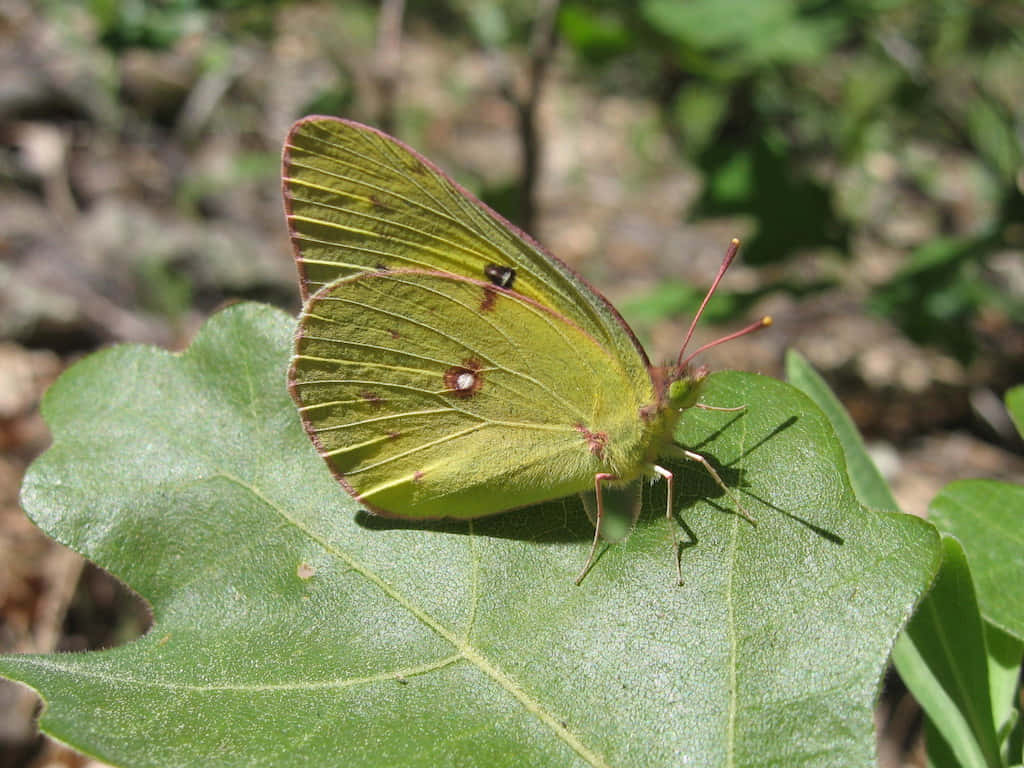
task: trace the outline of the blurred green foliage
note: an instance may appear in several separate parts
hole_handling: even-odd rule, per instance
[[[828,279],[809,280],[799,284],[787,279],[762,282],[756,289],[748,291],[729,291],[721,289],[716,290],[713,300],[708,303],[702,317],[709,324],[725,324],[751,312],[759,301],[772,294],[783,293],[797,298],[835,287],[835,281]],[[678,280],[663,280],[649,293],[640,298],[624,302],[623,307],[627,315],[638,327],[646,330],[646,326],[666,317],[692,316],[700,305],[706,293],[706,286],[698,286]]]
[[[87,0],[87,7],[100,28],[100,40],[109,47],[118,50],[132,46],[140,46],[152,48],[166,48],[170,46],[190,29],[202,23],[199,5],[195,0],[172,0],[168,2],[152,3],[141,0]]]
[[[227,31],[269,35],[273,29],[273,17],[283,0],[86,0],[85,6],[100,27],[100,41],[112,49],[119,50],[135,46],[161,49],[170,47],[184,35],[203,31],[213,19]],[[60,0],[46,0],[51,9],[60,7]]]
[[[697,218],[740,214],[753,218],[753,233],[745,242],[744,259],[757,265],[785,260],[806,249],[827,249],[846,256],[853,238],[867,234],[910,254],[906,267],[878,287],[869,307],[893,319],[915,341],[939,345],[967,362],[977,349],[972,327],[982,307],[1005,314],[1008,322],[1024,323],[1024,302],[992,278],[985,264],[1001,250],[1024,247],[1024,149],[1024,36],[1024,5],[1017,0],[995,0],[983,4],[960,0],[689,0],[566,2],[561,15],[561,32],[585,67],[606,78],[624,80],[659,101],[681,152],[704,173],[704,187],[691,213]],[[937,231],[922,233],[917,242],[887,242],[879,216],[890,212],[869,202],[882,182],[894,185],[936,210]],[[970,232],[957,225],[957,205],[975,195],[986,211],[969,222]],[[942,175],[950,158],[964,168],[952,194]],[[891,169],[881,182],[862,172],[874,160]],[[841,181],[859,176],[860,189],[844,195],[837,190]]]
[[[1012,318],[1024,318],[1024,300],[1013,296],[985,276],[985,258],[1000,247],[999,238],[990,234],[970,238],[937,238],[922,245],[911,254],[905,267],[888,283],[876,289],[868,305],[873,311],[891,318],[916,342],[943,346],[965,361],[970,359],[975,343],[971,325],[973,318],[985,308],[1000,312]]]

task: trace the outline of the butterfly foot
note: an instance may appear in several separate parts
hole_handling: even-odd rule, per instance
[[[701,464],[720,488],[726,493],[733,502],[739,515],[756,527],[757,521],[742,505],[736,495],[722,479],[718,473],[705,457],[698,453],[683,448],[682,455],[687,459]]]
[[[580,586],[587,573],[589,570],[591,564],[588,562],[584,567],[582,571],[575,577],[574,582],[575,586]]]
[[[575,586],[580,586],[583,580],[589,572],[594,563],[599,539],[599,528],[595,526],[595,535],[589,555],[583,567],[574,580]]]

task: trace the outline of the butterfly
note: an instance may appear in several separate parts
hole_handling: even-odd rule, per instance
[[[707,368],[690,369],[692,358],[709,347],[771,324],[768,317],[686,355],[685,350],[701,313],[735,255],[740,244],[734,239],[673,364],[653,367],[639,341],[614,307],[579,275],[405,144],[371,127],[336,118],[312,115],[293,124],[283,150],[283,195],[303,300],[287,382],[309,437],[341,485],[372,513],[406,519],[475,518],[579,494],[596,529],[590,554],[576,580],[578,585],[593,565],[599,542],[624,540],[640,513],[643,480],[660,477],[668,482],[667,516],[671,519],[673,473],[657,462],[665,458],[698,461],[733,499],[740,513],[752,521],[706,458],[675,443],[672,436],[683,412],[698,403]]]

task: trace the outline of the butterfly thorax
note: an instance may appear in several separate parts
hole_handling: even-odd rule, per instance
[[[708,371],[703,367],[695,371],[671,366],[650,369],[653,397],[645,404],[639,407],[635,415],[626,422],[607,430],[589,429],[580,424],[577,428],[592,453],[600,460],[601,470],[616,477],[610,484],[615,485],[632,482],[637,476],[651,473],[658,456],[662,454],[664,446],[672,442],[676,427],[684,410],[696,404]]]

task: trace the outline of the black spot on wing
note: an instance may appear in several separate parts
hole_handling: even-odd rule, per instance
[[[516,276],[516,270],[510,267],[493,264],[487,264],[484,269],[484,274],[491,283],[498,287],[506,289],[511,289]]]

